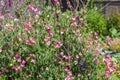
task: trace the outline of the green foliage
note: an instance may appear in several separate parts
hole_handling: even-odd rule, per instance
[[[99,12],[98,13],[95,7],[94,9],[92,9],[88,10],[88,14],[87,12],[86,18],[88,25],[89,31],[93,30],[91,31],[95,32],[99,33],[99,34],[104,36],[109,34],[106,24],[107,22],[103,14]]]
[[[6,17],[3,19],[1,19],[2,23],[2,29],[0,33],[0,61],[1,59],[0,66],[0,79],[7,80],[60,80],[58,79],[63,80],[68,77],[73,78],[76,80],[107,80],[106,75],[105,77],[106,67],[105,62],[102,62],[103,57],[99,52],[99,42],[101,38],[98,39],[93,36],[95,35],[90,32],[92,31],[100,33],[98,34],[106,35],[106,20],[105,20],[103,15],[99,13],[95,13],[95,15],[92,13],[94,13],[94,9],[90,10],[89,9],[87,14],[86,15],[86,10],[84,9],[80,11],[73,12],[69,11],[64,12],[64,13],[59,10],[59,5],[56,5],[55,9],[49,6],[45,7],[43,12],[39,11],[37,11],[35,6],[30,5],[29,9],[28,6],[32,2],[26,2],[26,6],[18,8],[18,14],[17,13],[13,18],[4,16]],[[24,12],[28,12],[31,14],[27,15],[23,15]],[[116,34],[116,30],[111,31],[114,35]],[[18,18],[18,21],[14,19]],[[17,16],[19,14],[20,18]],[[87,25],[88,22],[88,27]]]

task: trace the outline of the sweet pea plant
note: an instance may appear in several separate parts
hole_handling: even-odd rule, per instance
[[[22,15],[21,16],[19,20],[19,18],[15,18],[14,15],[10,14],[5,15],[1,13],[0,14],[0,24],[1,28],[0,35],[0,61],[1,59],[0,66],[0,79],[3,80],[106,80],[110,79],[112,80],[115,78],[111,75],[113,75],[117,76],[116,80],[119,79],[120,71],[119,72],[119,67],[117,61],[113,61],[110,55],[104,56],[103,52],[100,49],[99,39],[99,35],[96,33],[90,32],[86,33],[86,28],[89,27],[85,18],[85,15],[87,15],[87,9],[85,9],[85,8],[80,11],[75,11],[74,13],[70,11],[66,11],[63,14],[59,8],[60,4],[58,0],[54,0],[55,2],[55,8],[48,7],[42,12],[36,7],[32,4],[26,5],[27,11],[29,11],[34,14]]]

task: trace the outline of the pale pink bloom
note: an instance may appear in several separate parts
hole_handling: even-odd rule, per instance
[[[30,73],[29,76],[27,73],[26,78],[30,78],[31,77]]]
[[[107,59],[111,60],[111,55],[109,54],[107,54],[106,58],[107,56]]]
[[[102,61],[104,64],[105,60],[104,56],[102,56],[102,57]]]
[[[94,34],[94,38],[97,39],[98,37],[98,33],[96,31]]]
[[[33,57],[33,54],[32,53],[28,54],[31,56],[29,57]]]
[[[29,39],[25,40],[25,44],[29,44],[29,40],[27,40]]]
[[[79,56],[82,57],[82,53],[80,51]]]
[[[110,36],[107,36],[106,43],[109,44],[110,44],[111,38]]]
[[[22,61],[20,57],[19,59],[16,60],[20,63]]]
[[[29,7],[28,8],[32,10],[34,10],[34,8],[31,4],[27,6]]]
[[[78,61],[74,61],[74,64],[77,65],[78,63]]]
[[[13,31],[14,29],[14,27],[13,26],[9,26],[9,29]]]
[[[57,43],[53,46],[56,48],[60,48],[63,44],[60,42]]]
[[[23,29],[29,34],[30,34],[30,30],[27,28]]]
[[[34,63],[35,63],[35,59],[31,59],[31,62]]]
[[[50,41],[47,41],[47,42],[48,47],[51,43]]]
[[[76,32],[79,33],[80,31],[80,29],[77,29]]]
[[[72,19],[74,22],[76,20],[76,16],[73,16]]]
[[[46,71],[49,71],[49,69],[50,68],[46,67]]]
[[[37,14],[40,15],[41,15],[41,12],[39,10]]]
[[[19,37],[18,40],[21,41],[23,40]]]
[[[72,72],[69,71],[67,72],[69,76],[72,76]]]
[[[97,44],[98,43],[97,40],[94,40],[94,44]]]
[[[64,79],[67,80],[74,80],[69,76],[68,76]]]
[[[50,40],[50,36],[46,36],[48,37],[44,37],[46,38],[43,40],[48,41]]]
[[[78,59],[79,57],[79,55],[74,56]]]
[[[13,66],[13,68],[16,72],[17,71],[20,69],[20,66]]]
[[[35,39],[34,41],[31,37],[29,40],[29,41],[32,46],[34,46],[36,42],[35,43]]]
[[[63,56],[64,56],[64,52],[61,52],[60,55]]]
[[[54,32],[50,31],[49,32],[49,33],[52,37],[54,34]]]
[[[32,29],[32,26],[30,22],[26,22],[25,25],[28,29]]]
[[[13,17],[11,13],[8,13],[9,18],[13,19]]]
[[[69,56],[66,56],[65,58],[66,60],[70,60],[71,58],[70,54]]]
[[[79,72],[77,76],[80,77],[81,77],[81,74]]]
[[[0,49],[0,54],[2,51],[2,49]]]
[[[89,49],[91,49],[91,46],[89,45],[86,47]]]
[[[26,64],[26,61],[24,60],[22,60],[21,64]]]
[[[72,22],[71,25],[73,27],[77,26],[77,22]]]
[[[17,22],[20,20],[16,18],[15,17],[14,21]]]
[[[67,68],[65,68],[65,71],[68,72],[70,70]]]
[[[51,29],[52,27],[53,26],[48,26],[44,29],[47,31]]]
[[[66,56],[64,55],[61,57],[66,58]]]
[[[34,12],[38,12],[38,8],[34,8],[33,10]]]
[[[35,18],[39,18],[39,15],[35,15]]]

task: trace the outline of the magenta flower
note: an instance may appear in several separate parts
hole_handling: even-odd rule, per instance
[[[68,72],[70,70],[67,68],[65,68],[65,71]]]
[[[49,31],[52,27],[53,26],[48,26],[44,29],[47,31]]]
[[[29,45],[29,40],[28,39],[26,40],[25,41],[26,46],[28,43]]]
[[[28,8],[33,11],[36,12],[40,11],[37,9],[39,8],[34,8],[31,4],[27,6],[29,7]]]
[[[71,58],[70,54],[69,56],[66,56],[65,58],[66,60],[70,60]]]
[[[94,34],[94,38],[97,39],[98,37],[98,33],[96,31]]]
[[[36,42],[35,43],[35,39],[34,41],[31,37],[29,40],[31,45],[34,46]]]
[[[30,22],[26,22],[25,25],[29,30],[32,29],[32,26]]]
[[[9,70],[7,69],[4,71],[7,73],[9,73]]]
[[[59,4],[59,0],[54,0],[55,5],[56,4]]]
[[[18,66],[13,66],[13,68],[16,72],[17,71],[22,67]]]
[[[54,46],[54,48],[60,48],[63,44],[61,42],[57,42]]]
[[[13,58],[16,60],[20,58],[20,55],[17,53],[16,53]]]
[[[67,80],[72,80],[70,76],[68,76],[64,79]]]
[[[30,45],[34,46],[36,42],[35,43],[35,39],[34,41],[31,37],[30,39],[26,39],[25,42],[26,45]]]
[[[8,7],[11,7],[11,0],[6,0],[6,3]]]
[[[0,71],[0,75],[4,74],[2,73],[4,72]]]
[[[21,63],[20,62],[20,67],[24,67],[26,63],[25,59],[24,61],[23,59]]]
[[[4,16],[1,12],[0,15],[0,19],[4,19]]]
[[[50,40],[50,36],[48,36],[43,40],[45,40],[47,45],[49,46],[51,44]]]
[[[63,57],[64,56],[64,52],[62,52],[59,54]]]
[[[109,44],[110,44],[111,38],[110,36],[107,36],[106,43]]]

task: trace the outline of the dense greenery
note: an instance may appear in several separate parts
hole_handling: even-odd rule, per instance
[[[119,57],[116,58],[115,55],[118,55],[120,50],[119,35],[117,35],[119,32],[119,23],[116,17],[112,17],[108,20],[101,12],[97,12],[96,8],[91,9],[86,7],[81,9],[80,11],[71,11],[67,10],[66,12],[62,12],[60,8],[60,4],[58,0],[54,0],[55,2],[55,7],[48,6],[44,6],[42,11],[33,4],[29,2],[26,2],[26,5],[18,7],[18,11],[13,16],[11,13],[5,14],[0,13],[0,30],[1,28],[0,35],[0,61],[1,59],[0,66],[0,80],[107,80],[112,79],[119,80],[120,71],[119,62]],[[111,50],[115,52],[114,56],[108,52],[102,50]],[[117,20],[111,20],[115,18]],[[115,42],[117,44],[111,44]]]

